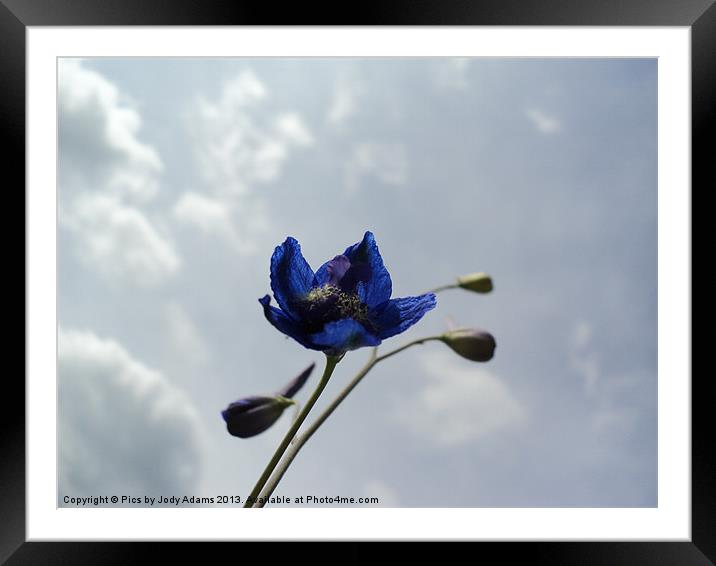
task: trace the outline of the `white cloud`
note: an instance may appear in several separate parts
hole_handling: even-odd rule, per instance
[[[462,57],[454,57],[445,59],[439,59],[435,62],[434,71],[434,77],[435,83],[439,90],[448,91],[454,91],[458,92],[467,90],[469,86],[468,75],[470,64],[470,59]]]
[[[388,185],[401,186],[407,182],[409,168],[407,154],[403,145],[396,143],[360,143],[355,146],[345,168],[346,187],[348,192],[354,192],[359,189],[365,177],[373,177]]]
[[[313,144],[313,140],[312,136],[298,114],[294,112],[287,112],[279,115],[274,122],[274,129],[279,136],[288,144],[294,145],[298,147],[306,147]]]
[[[157,192],[163,166],[156,149],[137,138],[143,120],[138,111],[114,84],[97,72],[87,68],[78,59],[60,59],[58,85],[60,224],[74,235],[77,255],[88,268],[111,280],[120,280],[141,286],[157,285],[178,270],[180,260],[167,236],[160,234],[136,205],[151,200]]]
[[[240,239],[232,223],[229,207],[224,201],[192,192],[188,192],[183,194],[172,210],[176,220],[192,225],[205,234],[215,236],[226,241],[233,246],[238,246]]]
[[[538,131],[544,134],[553,134],[559,132],[561,129],[561,124],[557,118],[540,110],[534,109],[525,109],[525,114],[528,119]]]
[[[170,242],[158,233],[143,213],[136,208],[124,205],[116,197],[84,194],[77,197],[69,206],[60,208],[60,223],[76,237],[78,257],[86,266],[111,281],[117,280],[145,287],[157,285],[176,272],[180,266],[180,260]]]
[[[200,192],[193,191],[183,194],[172,210],[176,220],[196,228],[205,234],[220,239],[242,256],[255,253],[257,238],[267,231],[270,224],[266,204],[255,186],[273,182],[280,178],[285,165],[295,150],[310,147],[314,142],[312,134],[299,114],[289,110],[274,113],[263,105],[269,96],[268,87],[248,68],[226,83],[216,99],[199,98],[190,117],[189,127],[193,137],[194,152],[204,185]]]
[[[83,66],[79,59],[60,59],[58,85],[59,141],[60,155],[59,166],[61,190],[72,191],[80,190],[109,191],[141,202],[152,198],[158,190],[162,163],[156,150],[150,145],[137,138],[142,122],[141,116],[133,104],[123,97],[115,85],[98,73]]]
[[[222,194],[243,194],[254,184],[274,182],[280,175],[284,166],[294,148],[309,147],[313,142],[312,135],[298,113],[287,111],[273,117],[259,106],[268,96],[268,89],[251,70],[246,70],[225,84],[217,100],[199,99],[192,120],[191,129],[194,135],[195,150],[202,174],[212,191]]]
[[[182,362],[187,361],[192,364],[200,365],[206,363],[209,359],[209,348],[202,335],[184,308],[179,303],[170,303],[165,306],[164,315],[167,331],[166,335],[170,343],[175,356]]]
[[[117,342],[99,338],[91,332],[59,329],[59,394],[59,484],[60,502],[62,496],[121,495],[191,494],[197,485],[201,471],[203,434],[198,416],[189,399],[160,373],[145,366],[136,360]]]
[[[217,110],[220,108],[224,109],[228,107],[235,106],[250,107],[262,101],[266,98],[268,93],[265,86],[251,69],[247,69],[242,72],[231,80],[225,83],[221,98],[221,103],[219,107],[209,105],[209,109],[213,108]]]
[[[512,394],[508,386],[488,369],[481,365],[467,363],[455,358],[454,353],[444,352],[422,353],[421,357],[429,380],[421,389],[416,385],[416,392],[396,401],[396,413],[398,421],[409,430],[435,445],[454,446],[470,442],[488,435],[497,434],[525,421],[527,411]]]
[[[180,222],[193,226],[208,236],[215,237],[231,246],[233,250],[242,255],[253,254],[256,250],[256,236],[266,231],[268,226],[268,220],[263,202],[257,198],[223,196],[216,198],[193,192],[188,192],[183,194],[173,209],[174,217]]]
[[[360,92],[356,82],[343,77],[336,82],[334,89],[333,95],[327,116],[327,121],[334,126],[339,127],[345,124],[357,112],[357,102]]]

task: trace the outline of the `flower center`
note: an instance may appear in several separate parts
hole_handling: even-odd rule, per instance
[[[320,331],[326,323],[346,318],[352,318],[364,324],[368,324],[368,307],[361,302],[357,294],[346,292],[334,285],[328,284],[311,289],[300,303],[300,308],[302,312],[302,318],[311,333]]]
[[[343,318],[350,317],[359,321],[363,321],[367,320],[368,312],[368,307],[360,301],[358,295],[351,293],[340,292],[337,301],[337,306]]]

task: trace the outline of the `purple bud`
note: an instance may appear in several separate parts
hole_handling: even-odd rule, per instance
[[[496,344],[494,337],[489,333],[483,330],[468,328],[452,330],[442,335],[441,339],[445,343],[454,351],[461,356],[472,361],[483,362],[487,362],[493,357]]]
[[[280,397],[272,397],[252,396],[233,402],[221,413],[227,425],[227,429],[230,434],[242,438],[246,438],[254,436],[266,430],[278,420],[287,406],[291,403]]]
[[[316,363],[312,363],[300,374],[286,385],[274,396],[250,396],[231,403],[221,414],[226,423],[228,432],[232,435],[242,438],[247,438],[257,435],[271,427],[281,416],[284,410],[293,403],[290,399],[303,387],[314,368]]]

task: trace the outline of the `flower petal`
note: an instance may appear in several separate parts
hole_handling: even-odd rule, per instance
[[[294,238],[288,237],[281,245],[276,247],[271,259],[270,269],[271,281],[271,287],[275,298],[282,310],[292,318],[297,318],[293,306],[296,300],[306,295],[312,287],[314,279],[313,271],[302,255],[300,245]]]
[[[368,230],[361,242],[347,248],[344,254],[358,270],[362,266],[370,267],[368,277],[362,276],[358,285],[358,293],[361,299],[370,309],[374,309],[389,300],[392,292],[392,284],[390,276],[385,267],[373,234]]]
[[[278,420],[287,406],[287,402],[283,402],[273,397],[251,396],[232,403],[221,414],[226,423],[228,432],[232,435],[242,438],[254,436],[266,430]]]
[[[380,344],[381,340],[367,331],[363,325],[352,318],[347,318],[325,324],[322,332],[310,335],[311,342],[322,347],[325,352],[336,354],[366,346],[376,346]]]
[[[371,318],[371,322],[378,328],[378,337],[382,340],[401,333],[419,321],[427,312],[435,307],[437,303],[435,295],[432,292],[415,297],[408,297],[390,300],[382,312]]]
[[[341,280],[351,266],[350,261],[343,255],[337,255],[332,259],[324,263],[316,272],[314,279],[314,287],[321,287],[328,284],[338,287]]]
[[[276,329],[297,341],[306,348],[317,349],[322,349],[311,345],[306,333],[302,330],[301,325],[287,315],[281,310],[270,305],[270,295],[266,295],[258,301],[263,305],[265,317]]]

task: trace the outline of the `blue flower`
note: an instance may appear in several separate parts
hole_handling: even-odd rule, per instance
[[[295,403],[290,399],[303,387],[315,366],[314,362],[273,396],[250,396],[231,403],[221,414],[227,426],[227,430],[231,435],[243,438],[252,437],[266,430],[279,419],[286,408]]]
[[[326,262],[314,273],[302,255],[299,243],[290,236],[273,253],[270,267],[272,292],[280,308],[272,307],[269,294],[260,299],[267,320],[275,327],[307,348],[323,351],[328,355],[337,355],[365,346],[377,346],[383,340],[403,332],[416,323],[430,310],[437,306],[434,293],[411,297],[391,299],[392,283],[372,233],[366,232],[362,241],[347,248],[343,253]]]

